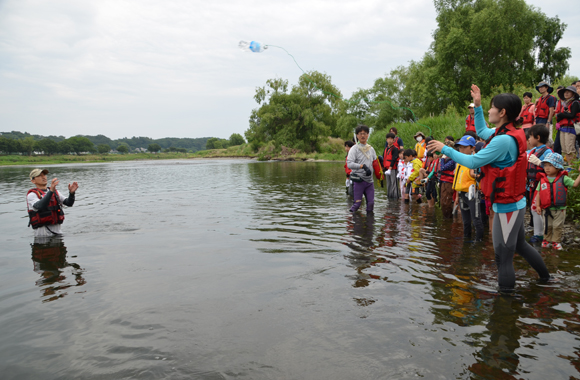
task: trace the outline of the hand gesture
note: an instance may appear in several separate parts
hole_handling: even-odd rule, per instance
[[[474,102],[475,107],[477,107],[481,106],[481,92],[478,86],[474,84],[472,84],[471,89],[471,95],[473,99],[473,104]]]
[[[76,182],[71,183],[73,184],[68,184],[69,193],[74,194],[78,188],[78,183]]]
[[[441,152],[444,146],[445,146],[443,143],[436,140],[431,140],[427,146],[428,151],[431,152]]]
[[[51,181],[50,187],[49,188],[52,192],[56,192],[56,187],[59,183],[59,182],[58,178],[53,178]]]

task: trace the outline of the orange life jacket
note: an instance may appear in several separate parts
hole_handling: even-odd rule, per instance
[[[398,154],[395,160],[393,165],[390,164],[393,162],[394,157],[393,156],[393,149],[396,148],[395,143],[391,147],[387,146],[384,151],[383,156],[383,166],[385,170],[394,169],[396,169],[396,167],[398,163]]]
[[[507,134],[515,139],[518,149],[518,156],[516,162],[512,166],[501,169],[497,167],[493,167],[489,164],[482,167],[483,178],[481,180],[481,188],[486,197],[493,203],[509,204],[517,202],[523,198],[526,190],[526,180],[527,158],[526,151],[527,143],[524,131],[515,127],[512,123],[508,123],[496,129],[495,134],[487,141],[486,146],[490,143],[493,138],[497,136]]]

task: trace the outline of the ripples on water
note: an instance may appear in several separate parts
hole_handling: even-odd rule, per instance
[[[494,257],[490,239],[482,244],[464,244],[461,221],[448,222],[425,205],[408,205],[385,201],[385,194],[378,188],[374,216],[348,213],[349,204],[343,190],[344,176],[341,163],[262,163],[243,161],[187,161],[50,166],[63,184],[76,180],[81,184],[75,206],[67,212],[64,239],[35,242],[27,225],[25,198],[29,168],[0,168],[0,225],[3,231],[0,258],[0,350],[2,379],[136,378],[213,379],[246,378],[443,378],[579,378],[578,260],[576,251],[545,251],[543,257],[557,280],[545,286],[536,282],[536,275],[520,257],[516,258],[517,293],[511,297],[497,296]]]

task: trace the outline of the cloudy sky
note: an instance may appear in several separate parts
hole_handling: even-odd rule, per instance
[[[0,0],[0,131],[19,131],[47,135],[103,134],[112,138],[137,136],[160,137],[228,137],[246,130],[251,109],[256,107],[253,98],[255,88],[270,78],[279,77],[295,83],[301,73],[289,56],[279,49],[270,49],[262,53],[245,53],[237,48],[239,40],[256,40],[268,44],[282,46],[292,53],[304,69],[326,72],[346,97],[358,88],[369,88],[376,79],[396,67],[421,58],[432,40],[431,34],[436,27],[433,0],[372,0],[356,1],[296,0],[276,1],[124,0]],[[528,0],[549,16],[557,15],[569,26],[560,45],[572,47],[571,74],[580,75],[580,56],[575,48],[580,42],[580,12],[573,2],[561,0]]]

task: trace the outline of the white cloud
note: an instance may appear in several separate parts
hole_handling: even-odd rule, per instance
[[[52,0],[4,0],[0,5],[0,130],[17,130],[43,134],[104,134],[114,138],[137,135],[156,137],[174,136],[183,137],[222,136],[244,132],[253,102],[254,89],[273,77],[282,77],[294,84],[301,72],[282,50],[272,48],[263,53],[243,53],[236,47],[240,39],[255,40],[284,47],[293,54],[304,69],[325,71],[346,96],[359,87],[370,87],[375,79],[396,67],[421,58],[431,42],[436,23],[432,0],[383,1],[369,0],[364,2],[299,0],[281,2],[257,0],[244,2],[226,1],[209,2],[181,0]],[[568,2],[562,2],[557,14],[570,19],[564,46],[575,46],[579,35]],[[580,70],[580,64],[573,58],[573,70]]]

